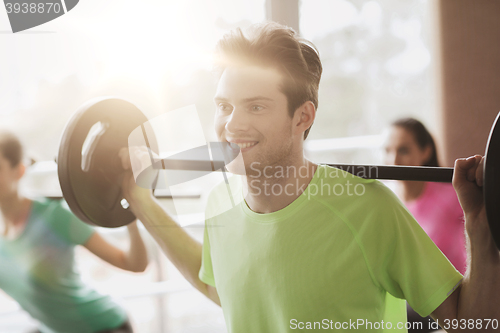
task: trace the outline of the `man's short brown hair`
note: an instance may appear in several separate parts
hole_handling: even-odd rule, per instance
[[[271,67],[277,69],[284,78],[280,88],[287,98],[289,114],[292,118],[296,109],[309,100],[318,108],[318,91],[322,70],[322,66],[317,49],[311,42],[299,37],[293,29],[273,22],[264,24],[252,26],[247,38],[239,28],[225,35],[217,44],[217,57],[216,67],[221,74],[226,67],[233,65],[255,65],[265,67]],[[304,133],[304,140],[308,135],[310,127]]]
[[[12,133],[4,130],[0,130],[0,153],[3,157],[9,161],[12,167],[17,166],[22,161],[23,155],[23,148],[21,143],[18,137]]]

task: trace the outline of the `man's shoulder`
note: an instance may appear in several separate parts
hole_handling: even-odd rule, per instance
[[[375,203],[399,201],[394,193],[388,187],[378,180],[374,179],[367,179],[362,177],[371,176],[377,171],[368,169],[363,171],[357,170],[357,173],[346,171],[327,165],[318,165],[318,176],[315,183],[318,189],[317,197],[323,200],[335,202],[343,202],[346,200],[366,204],[367,201]]]
[[[223,180],[221,180],[215,184],[209,192],[208,196],[209,200],[216,200],[222,197],[227,198],[228,194],[233,197],[236,197],[239,192],[242,188],[242,180],[240,175],[227,174],[227,177]]]
[[[309,189],[312,200],[326,209],[334,213],[356,229],[370,225],[375,226],[382,224],[392,224],[396,220],[391,217],[409,215],[405,207],[393,192],[388,187],[378,180],[370,179],[365,179],[349,173],[334,170],[335,168],[327,166],[321,166],[323,174],[318,177],[315,187]]]
[[[242,188],[242,181],[241,176],[237,175],[228,174],[228,177],[218,182],[209,192],[206,203],[205,215],[206,219],[219,215],[234,208],[243,201]]]
[[[342,169],[326,164],[318,164],[318,177],[325,178],[335,180],[349,180],[364,183],[372,183],[376,181],[373,179],[366,179],[369,177],[376,176],[378,171],[376,166],[372,166],[353,168],[349,166]]]

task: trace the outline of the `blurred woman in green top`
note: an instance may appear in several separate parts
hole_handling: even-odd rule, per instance
[[[75,269],[74,251],[75,245],[81,245],[103,260],[115,266],[129,271],[140,272],[144,271],[148,264],[147,251],[135,222],[129,225],[130,247],[128,251],[122,251],[109,243],[91,227],[77,219],[70,211],[61,205],[61,201],[49,200],[32,200],[22,196],[19,192],[19,183],[25,172],[25,167],[22,161],[23,149],[19,139],[11,133],[0,130],[0,287],[19,303],[21,307],[40,323],[39,333],[119,333],[133,332],[124,310],[108,296],[100,294],[83,284],[78,273]]]

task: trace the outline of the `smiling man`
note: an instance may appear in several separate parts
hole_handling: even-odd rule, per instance
[[[160,207],[149,191],[136,186],[131,174],[123,183],[125,196],[134,212],[161,246],[169,258],[192,285],[222,307],[229,332],[269,332],[276,333],[307,329],[316,330],[406,331],[405,298],[421,316],[433,315],[444,328],[464,327],[470,331],[493,330],[499,321],[500,258],[489,231],[482,201],[482,158],[478,156],[456,162],[454,184],[465,212],[467,229],[471,244],[469,254],[471,264],[465,278],[450,264],[391,191],[378,181],[366,180],[324,165],[318,165],[304,158],[303,143],[313,123],[318,105],[317,95],[322,68],[318,53],[310,43],[297,37],[292,29],[276,24],[255,26],[248,37],[238,30],[224,37],[218,44],[220,77],[215,98],[216,110],[215,130],[220,141],[233,143],[241,148],[239,157],[228,166],[228,170],[240,176],[231,177],[232,198],[228,198],[225,182],[211,192],[207,205],[206,224],[203,246],[196,242]],[[130,168],[130,159],[124,153],[122,161],[125,168]],[[228,200],[237,203],[226,209]]]
[[[282,92],[283,78],[279,71],[274,68],[255,66],[250,63],[246,65],[240,64],[225,68],[222,73],[214,101],[216,105],[215,128],[219,141],[237,144],[240,148],[241,153],[235,161],[227,166],[230,172],[247,175],[249,195],[245,199],[257,213],[269,213],[285,207],[300,194],[283,196],[275,195],[267,188],[271,183],[277,188],[288,188],[298,179],[304,189],[309,183],[317,166],[303,157],[303,140],[305,131],[312,125],[316,108],[312,101],[298,102],[299,106],[289,108],[287,96]],[[289,170],[306,170],[302,172],[307,177],[273,177],[280,166]],[[261,192],[273,198],[264,202],[257,197]]]

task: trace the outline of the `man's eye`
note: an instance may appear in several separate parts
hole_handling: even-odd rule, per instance
[[[263,107],[258,105],[255,105],[251,107],[251,110],[255,112],[255,111],[259,111],[263,109]]]
[[[218,106],[219,110],[223,112],[228,112],[232,110],[230,109],[232,109],[230,105],[226,104],[219,104]]]

